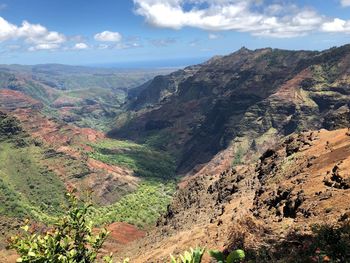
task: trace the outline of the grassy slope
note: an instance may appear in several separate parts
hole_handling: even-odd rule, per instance
[[[91,145],[95,151],[90,153],[90,157],[103,162],[110,164],[118,165],[127,167],[135,171],[136,176],[143,178],[158,179],[167,179],[174,178],[175,172],[175,162],[172,157],[172,156],[167,153],[156,150],[146,145],[140,145],[132,142],[107,139]]]
[[[51,172],[47,171],[40,162],[42,155],[42,149],[33,145],[17,148],[14,143],[8,142],[1,142],[0,147],[0,175],[3,198],[0,207],[1,214],[12,216],[32,216],[38,219],[47,215],[57,215],[60,205],[64,200],[64,195],[65,190],[64,186],[58,177]]]
[[[98,225],[106,223],[119,222],[126,222],[142,228],[155,223],[161,213],[165,212],[167,206],[170,202],[175,189],[175,185],[172,181],[167,183],[156,181],[146,181],[140,185],[140,187],[133,193],[125,196],[119,201],[112,205],[99,208],[95,208],[92,212],[93,217]]]
[[[58,215],[60,211],[60,206],[64,201],[65,187],[59,178],[45,167],[42,162],[44,158],[44,150],[40,147],[35,145],[33,141],[20,129],[16,120],[2,115],[0,118],[0,186],[1,190],[0,195],[0,214],[12,217],[31,217],[40,220],[49,220],[54,216]],[[7,129],[14,127],[19,127],[12,130]],[[6,125],[7,131],[4,128]]]
[[[131,142],[105,139],[96,144],[90,145],[96,150],[88,155],[93,158],[109,164],[123,166],[133,169],[136,175],[143,179],[143,182],[135,192],[125,196],[119,201],[112,205],[95,209],[93,214],[97,224],[109,223],[116,221],[124,221],[142,227],[155,223],[160,214],[165,211],[175,190],[175,163],[172,157],[166,153],[157,151],[146,145],[141,145]]]
[[[19,218],[29,217],[39,221],[47,222],[52,220],[60,214],[60,206],[64,201],[65,188],[59,177],[49,170],[45,164],[64,160],[58,156],[45,157],[46,148],[35,142],[22,130],[17,120],[0,113],[0,214],[4,216]],[[175,169],[175,164],[171,156],[155,150],[148,146],[140,145],[131,142],[106,139],[92,145],[95,151],[89,156],[107,163],[128,167],[134,170],[136,175],[144,179],[139,188],[134,192],[125,196],[114,204],[104,207],[95,207],[93,213],[97,225],[117,221],[123,221],[143,227],[154,223],[160,214],[165,211],[175,189],[174,179]],[[71,174],[82,174],[81,166],[72,166]]]

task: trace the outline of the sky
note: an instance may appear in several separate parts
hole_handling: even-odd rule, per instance
[[[55,63],[79,65],[112,65],[136,67],[141,65],[166,66],[177,66],[199,62],[216,55],[223,55],[231,53],[244,46],[250,49],[269,47],[288,49],[321,50],[350,43],[350,0],[300,0],[296,1],[280,0],[0,0],[0,64],[32,64]]]

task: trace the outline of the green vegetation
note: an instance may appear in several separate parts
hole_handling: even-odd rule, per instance
[[[90,205],[83,204],[79,205],[77,199],[71,194],[67,194],[69,205],[67,213],[62,219],[57,222],[55,226],[43,235],[33,233],[29,232],[29,225],[22,227],[25,233],[21,236],[15,236],[11,238],[10,248],[15,249],[20,256],[16,262],[31,263],[57,262],[64,263],[92,263],[96,261],[98,253],[107,237],[108,233],[104,228],[99,234],[94,235],[92,228],[92,222],[87,220],[86,216]],[[103,261],[112,263],[111,257],[105,257]]]
[[[168,69],[136,70],[109,69],[50,64],[48,65],[25,66],[17,65],[2,65],[0,69],[0,89],[9,89],[19,91],[43,103],[44,107],[43,113],[49,117],[52,117],[76,124],[77,126],[93,128],[103,131],[107,131],[111,129],[114,118],[122,112],[122,106],[126,99],[128,91],[139,86],[148,81],[157,75],[170,73],[172,70]],[[59,107],[60,103],[74,106],[74,108],[69,110],[62,114]]]
[[[169,179],[174,178],[175,172],[175,162],[172,157],[172,156],[167,153],[155,150],[149,146],[136,144],[132,142],[126,141],[111,140],[107,139],[91,145],[94,148],[94,152],[88,154],[89,156],[94,159],[110,164],[123,166],[132,169],[135,173],[135,175],[143,178],[147,178],[151,179],[155,178],[160,179]]]
[[[170,203],[172,195],[175,190],[175,183],[165,183],[153,181],[149,181],[141,184],[135,192],[125,196],[118,202],[112,205],[93,209],[91,217],[95,219],[95,224],[100,225],[105,223],[120,222],[126,222],[141,227],[149,226],[157,220],[161,213],[165,212],[167,205]]]
[[[146,137],[145,144],[156,149],[165,150],[166,150],[165,145],[169,145],[168,144],[173,138],[169,131],[161,130],[162,131],[153,132]]]
[[[215,259],[218,263],[238,263],[244,261],[246,256],[244,251],[240,249],[238,249],[233,251],[226,256],[223,252],[216,250],[211,250],[208,252],[211,257]]]
[[[244,155],[244,149],[240,146],[238,146],[238,148],[235,153],[234,160],[233,158],[232,165],[233,167],[238,165],[242,164],[242,159]]]
[[[205,249],[201,248],[192,249],[191,247],[190,251],[185,251],[184,254],[179,256],[180,257],[176,259],[174,256],[170,255],[171,259],[171,263],[200,263],[204,254]]]
[[[215,262],[222,263],[239,263],[244,261],[246,256],[245,257],[245,252],[242,250],[238,249],[233,251],[227,255],[226,256],[223,252],[216,250],[209,250],[208,253]],[[201,263],[205,250],[204,248],[200,248],[192,249],[191,247],[190,251],[185,251],[183,255],[179,255],[179,256],[180,257],[176,258],[172,255],[170,255],[171,259],[171,263]]]
[[[145,227],[155,223],[160,214],[165,212],[167,206],[170,202],[172,195],[175,190],[175,184],[174,180],[175,170],[175,165],[174,161],[170,155],[164,152],[157,151],[146,145],[141,145],[128,141],[122,141],[106,139],[91,145],[95,151],[87,154],[92,158],[108,164],[123,166],[133,170],[136,176],[142,177],[143,181],[135,192],[127,195],[114,204],[105,207],[95,208],[92,213],[94,218],[98,218],[95,223],[100,224],[115,222],[125,222],[136,225],[140,227]]]
[[[60,205],[64,200],[64,195],[65,187],[59,178],[53,173],[49,171],[41,162],[43,159],[43,150],[32,141],[22,130],[18,123],[15,119],[4,114],[0,114],[0,209],[0,214],[12,217],[17,217],[21,218],[29,216],[38,220],[49,220],[60,212]]]

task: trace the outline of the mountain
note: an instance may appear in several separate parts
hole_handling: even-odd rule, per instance
[[[241,163],[240,157],[250,149],[262,153],[269,145],[270,140],[299,131],[323,128],[332,129],[348,126],[349,81],[350,45],[319,52],[313,51],[291,51],[267,48],[252,51],[245,48],[227,56],[215,57],[204,64],[188,67],[165,76],[159,76],[130,92],[137,97],[130,98],[127,107],[127,112],[117,118],[114,128],[107,135],[113,138],[125,138],[143,142],[154,142],[154,145],[170,151],[176,156],[178,173],[184,174],[198,165],[208,162],[219,152],[230,147],[237,158],[234,162]]]
[[[5,247],[7,238],[19,228],[25,218],[29,218],[35,224],[47,224],[58,218],[64,212],[60,206],[66,201],[64,195],[67,190],[75,190],[81,199],[88,195],[93,204],[93,214],[98,220],[97,224],[111,223],[115,221],[133,223],[132,227],[121,224],[122,228],[138,231],[136,227],[144,227],[154,224],[161,212],[165,211],[175,187],[173,182],[174,168],[172,159],[168,154],[149,147],[126,141],[110,140],[106,138],[103,132],[87,127],[79,127],[77,122],[67,120],[62,114],[62,109],[69,110],[87,107],[82,104],[75,103],[59,107],[53,103],[66,92],[37,80],[27,72],[28,66],[16,66],[16,70],[0,70],[0,133],[0,210],[1,214],[0,241],[0,249]],[[91,92],[82,86],[80,91],[72,90],[80,101],[95,98],[100,101],[94,104],[94,112],[106,103],[102,96],[114,92],[112,88],[95,89]],[[119,109],[118,102],[113,100],[114,96],[107,96],[114,108]],[[104,125],[103,118],[94,117],[97,124]],[[89,118],[94,118],[89,110],[85,110]],[[83,118],[84,114],[74,113]],[[115,229],[117,225],[111,225],[111,229]],[[48,65],[46,70],[53,70]],[[60,78],[65,79],[64,72]],[[70,79],[69,73],[65,78]],[[2,258],[0,250],[0,262]]]
[[[171,73],[153,77],[157,72],[125,73],[130,82],[126,88],[120,78],[124,73],[111,70],[51,65],[27,66],[3,66],[0,70],[0,204],[1,217],[0,249],[7,235],[18,228],[25,218],[29,217],[38,225],[46,224],[63,214],[58,204],[64,201],[63,192],[75,188],[82,199],[88,191],[94,204],[90,213],[96,226],[107,224],[112,233],[105,250],[116,252],[118,257],[130,257],[133,262],[166,262],[170,253],[177,254],[186,249],[197,246],[218,249],[228,252],[242,247],[253,262],[294,262],[295,258],[307,263],[317,246],[324,246],[324,236],[331,235],[334,245],[350,232],[342,228],[326,228],[330,226],[343,227],[343,223],[348,221],[350,210],[346,202],[350,189],[348,172],[350,141],[349,131],[350,111],[350,45],[323,51],[291,51],[267,48],[255,50],[242,49],[227,56],[218,56],[202,64],[191,66]],[[129,231],[129,238],[116,231]]]
[[[88,67],[60,65],[61,64],[44,64],[42,65],[27,66],[17,65],[0,65],[0,79],[1,89],[7,89],[19,91],[43,103],[47,115],[58,118],[64,121],[83,127],[96,128],[100,130],[106,129],[110,121],[120,112],[120,108],[126,98],[128,89],[136,87],[154,77],[155,75],[169,73],[171,69],[145,69],[141,70],[131,69],[103,69]]]
[[[227,252],[240,248],[245,250],[249,260],[253,262],[310,262],[310,255],[314,255],[318,245],[325,255],[340,253],[345,260],[349,255],[337,245],[342,236],[346,239],[349,233],[346,227],[339,232],[326,226],[340,225],[349,220],[350,210],[347,201],[350,196],[350,178],[348,173],[350,162],[350,134],[348,129],[340,129],[335,131],[320,130],[290,135],[282,139],[273,147],[260,156],[259,160],[249,165],[242,165],[224,170],[220,173],[209,174],[203,171],[183,181],[166,213],[159,219],[156,227],[145,238],[130,246],[126,247],[121,255],[131,257],[132,262],[167,262],[170,253],[176,254],[194,246],[218,249]],[[332,242],[326,249],[323,242]]]

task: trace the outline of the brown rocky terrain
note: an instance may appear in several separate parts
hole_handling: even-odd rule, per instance
[[[200,246],[228,251],[237,248],[256,253],[263,250],[273,262],[292,262],[290,258],[282,258],[280,254],[281,248],[291,248],[292,253],[310,237],[312,224],[335,224],[348,220],[350,207],[347,203],[350,193],[350,176],[348,172],[350,164],[350,132],[345,127],[349,126],[350,45],[334,48],[322,52],[277,50],[268,48],[253,51],[244,48],[228,56],[214,58],[206,63],[186,68],[166,76],[160,76],[132,91],[124,113],[117,118],[114,129],[107,134],[113,138],[126,138],[141,142],[152,142],[153,146],[172,153],[177,159],[178,175],[183,175],[171,204],[164,215],[159,219],[155,228],[146,233],[128,225],[117,223],[110,225],[112,234],[106,245],[105,251],[116,251],[118,257],[130,257],[132,262],[167,262],[170,253],[177,254],[191,247]],[[47,147],[45,165],[61,177],[67,188],[93,189],[98,204],[109,204],[136,188],[139,181],[129,169],[111,165],[89,158],[86,153],[92,150],[90,144],[104,138],[104,134],[90,128],[80,128],[66,123],[80,99],[56,98],[53,104],[67,120],[48,117],[42,113],[46,104],[19,90],[1,89],[0,94],[0,110],[19,119],[23,127],[38,143]],[[89,114],[99,108],[92,102],[85,109]]]
[[[350,212],[350,207],[347,201],[350,197],[349,177],[350,161],[350,134],[347,128],[332,131],[322,130],[292,135],[284,139],[277,145],[264,153],[256,164],[238,166],[218,174],[203,173],[199,172],[196,176],[186,179],[177,192],[167,212],[157,223],[157,227],[144,238],[133,246],[124,250],[132,252],[124,254],[132,257],[132,262],[166,262],[170,253],[179,253],[191,247],[199,246],[227,250],[234,248],[252,249],[256,251],[262,248],[268,249],[269,253],[277,259],[275,248],[284,242],[298,242],[298,240],[288,240],[290,233],[300,236],[308,236],[313,224],[336,224],[347,219]]]

